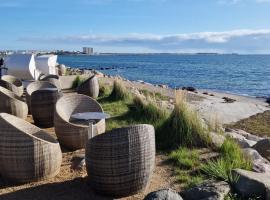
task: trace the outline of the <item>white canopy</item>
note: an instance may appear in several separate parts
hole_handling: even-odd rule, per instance
[[[36,56],[35,58],[36,64],[36,68],[42,72],[42,73],[46,75],[51,74],[58,75],[58,72],[56,68],[57,62],[57,55],[44,55],[40,56]]]
[[[15,76],[18,78],[26,80],[33,79],[37,79],[41,72],[39,72],[36,68],[34,56],[33,54],[12,54],[6,58],[4,62],[6,68],[7,67],[8,69],[7,74]]]

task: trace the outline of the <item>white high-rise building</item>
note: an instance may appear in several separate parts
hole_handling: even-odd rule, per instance
[[[89,47],[83,47],[83,53],[89,55],[93,55],[94,51],[93,52],[93,48]]]

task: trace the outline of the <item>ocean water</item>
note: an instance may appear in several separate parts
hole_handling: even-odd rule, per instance
[[[132,55],[121,55],[73,56],[58,56],[58,62],[66,65],[72,67],[95,69],[110,75],[119,75],[130,80],[142,80],[154,84],[166,84],[174,88],[186,86],[192,86],[201,89],[206,89],[215,91],[219,91],[251,96],[263,97],[270,96],[270,55],[208,55],[204,54],[192,55],[160,54],[146,55]]]

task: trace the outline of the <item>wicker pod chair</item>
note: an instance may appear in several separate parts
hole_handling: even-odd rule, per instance
[[[59,143],[54,138],[44,131],[33,125],[21,119],[6,113],[1,113],[0,118],[0,173],[3,178],[16,182],[21,183],[44,180],[45,179],[54,177],[59,173],[62,160],[62,155]]]
[[[59,90],[60,91],[61,89],[61,85],[59,80],[59,76],[50,74],[51,75],[45,75],[47,76],[41,75],[39,78],[39,80],[42,81],[47,81],[51,83],[56,86]]]
[[[46,81],[36,81],[31,83],[27,86],[26,91],[26,100],[28,107],[29,113],[31,113],[31,95],[34,91],[45,88],[56,88],[56,86],[51,83],[50,83]]]
[[[22,96],[24,91],[24,87],[23,86],[22,81],[15,77],[10,75],[4,75],[3,77],[2,75],[0,82],[0,86],[4,87],[9,90],[13,92],[18,96]]]
[[[40,126],[38,127],[46,128],[53,127],[54,125],[54,119],[55,105],[58,99],[63,96],[62,92],[60,92],[55,88],[57,90],[38,90],[34,91],[31,95],[31,111],[35,125]]]
[[[88,179],[91,186],[96,192],[115,197],[122,197],[135,194],[145,189],[151,178],[155,164],[155,134],[154,127],[150,125],[141,124],[143,125],[135,125],[124,128],[116,129],[94,137],[88,141],[86,148],[86,167],[88,175]]]
[[[54,119],[55,132],[61,145],[62,145],[69,149],[74,150],[85,148],[89,135],[88,137],[89,124],[78,124],[72,121],[71,116],[73,114],[81,112],[103,112],[103,109],[97,101],[87,96],[79,94],[70,94],[64,96],[57,101]],[[105,119],[97,120],[93,127],[94,129],[94,134],[97,135],[105,132]]]
[[[24,119],[28,118],[27,117],[28,111],[28,107],[26,103],[18,96],[9,90],[5,88],[0,86],[0,112],[8,113]]]
[[[89,96],[93,98],[97,98],[99,94],[99,85],[97,77],[95,75],[91,77],[84,81],[77,89],[77,93],[82,94]]]

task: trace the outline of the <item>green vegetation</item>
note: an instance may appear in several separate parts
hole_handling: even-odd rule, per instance
[[[253,134],[260,136],[270,136],[270,111],[265,111],[264,113],[260,113],[256,115],[250,117],[246,119],[241,120],[238,122],[232,125],[227,125],[228,128],[241,129]]]
[[[189,108],[186,102],[186,92],[178,91],[176,94],[176,102],[175,107],[173,111],[168,119],[164,124],[163,129],[165,131],[158,132],[157,138],[163,143],[159,145],[164,149],[175,148],[181,146],[186,146],[190,147],[195,146],[206,146],[210,143],[210,139],[208,135],[208,129],[204,126],[202,121],[199,117],[197,113]]]
[[[110,130],[114,128],[117,128],[134,124],[145,123],[154,125],[156,129],[161,125],[164,120],[166,120],[167,116],[168,115],[166,111],[158,107],[155,103],[151,102],[147,102],[143,101],[140,97],[133,97],[129,92],[124,86],[121,82],[117,81],[118,82],[114,82],[113,88],[111,93],[109,94],[110,89],[104,89],[106,90],[105,94],[99,100],[105,112],[109,113],[113,118],[108,119],[106,123],[107,130]]]
[[[229,139],[226,140],[220,149],[218,149],[220,154],[218,158],[206,162],[206,164],[202,164],[200,158],[200,151],[194,148],[204,146],[211,147],[211,140],[208,135],[210,130],[221,130],[216,120],[212,128],[204,125],[197,113],[189,108],[185,99],[185,93],[176,92],[176,104],[173,112],[169,114],[167,110],[158,106],[155,100],[149,96],[146,99],[141,96],[132,96],[121,82],[114,82],[113,89],[108,89],[106,85],[101,85],[101,96],[99,100],[105,112],[109,113],[113,117],[106,121],[107,130],[135,124],[145,123],[154,125],[156,132],[156,142],[158,150],[164,150],[168,152],[168,156],[175,168],[174,172],[177,179],[183,187],[188,188],[203,182],[207,178],[212,178],[226,181],[232,184],[238,177],[232,177],[232,169],[238,168],[247,169],[251,169],[251,162],[242,153],[240,147],[236,143]]]
[[[142,94],[147,97],[149,97],[156,100],[169,100],[169,97],[165,96],[160,93],[156,92],[157,93],[151,92],[148,90],[139,90],[141,94]]]
[[[216,160],[212,160],[210,161],[202,167],[202,171],[207,175],[212,178],[213,178],[226,181],[232,184],[232,183],[236,181],[237,177],[233,177],[232,174],[232,170],[238,168],[249,170],[251,170],[252,166],[251,161],[243,155],[240,146],[230,139],[226,139],[223,145],[221,146],[220,151],[220,156],[221,157]]]
[[[76,76],[76,77],[73,82],[72,84],[72,88],[75,89],[81,85],[85,80],[86,79],[79,76]]]
[[[204,177],[199,173],[199,170],[201,165],[199,157],[199,153],[198,150],[194,149],[190,149],[183,147],[185,148],[180,148],[174,151],[173,151],[169,154],[169,158],[173,163],[176,169],[175,172],[177,180],[182,184],[184,188],[189,188],[193,186],[197,185],[203,182],[204,181]]]
[[[170,153],[169,158],[174,161],[174,164],[182,168],[187,169],[194,169],[199,167],[200,165],[199,154],[197,150],[191,150],[187,148],[183,147],[185,148],[180,148]]]
[[[114,81],[113,89],[110,95],[111,100],[117,101],[120,100],[127,101],[131,99],[131,95],[130,93],[120,80],[115,80],[117,81]]]

